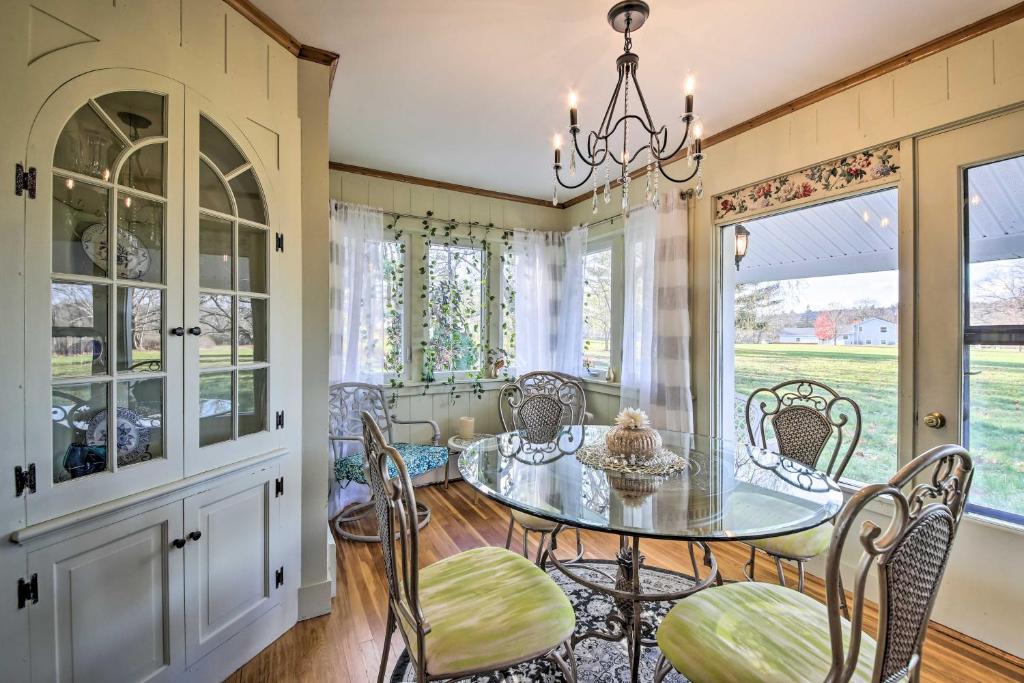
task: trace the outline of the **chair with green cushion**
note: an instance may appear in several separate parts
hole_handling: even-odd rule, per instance
[[[505,384],[499,392],[499,416],[506,432],[520,432],[527,440],[536,442],[553,439],[559,427],[583,425],[592,415],[586,411],[586,397],[581,380],[568,374],[552,371],[534,371],[522,374],[513,382]],[[531,532],[540,533],[540,541],[537,556],[538,565],[543,562],[546,540],[557,525],[553,522],[527,513],[511,510],[505,548],[510,548],[515,527],[517,523],[523,530],[523,555],[528,555],[528,537]],[[575,529],[576,541],[576,555],[570,562],[580,559],[584,551],[579,529]],[[558,406],[553,412],[548,406]]]
[[[745,418],[748,437],[751,444],[780,454],[803,465],[821,470],[834,479],[840,479],[858,444],[861,431],[861,411],[855,401],[814,380],[801,379],[787,381],[768,388],[758,388],[746,399]],[[804,591],[805,562],[827,551],[833,526],[826,524],[803,532],[748,542],[751,548],[750,558],[744,566],[744,574],[748,580],[753,580],[758,549],[774,559],[780,584],[786,586],[782,560],[796,563],[798,574],[798,591]],[[821,461],[827,452],[827,462]]]
[[[971,458],[961,446],[943,445],[925,452],[900,470],[889,482],[864,486],[845,505],[836,518],[829,545],[825,582],[827,603],[822,604],[804,594],[773,584],[743,582],[708,589],[678,602],[664,618],[656,635],[662,653],[654,678],[657,683],[674,668],[694,683],[755,680],[766,682],[827,681],[888,682],[919,680],[922,648],[928,622],[967,499],[973,473]],[[880,497],[891,501],[895,514],[885,530],[869,520],[862,523],[853,538],[863,546],[863,556],[855,572],[852,619],[847,620],[840,613],[842,587],[840,577],[842,551],[859,514]],[[871,570],[878,569],[879,625],[873,636],[863,632],[866,586]]]
[[[551,659],[569,682],[576,682],[576,671],[570,639],[575,627],[575,616],[568,598],[549,576],[526,558],[503,548],[485,547],[465,551],[420,569],[417,506],[409,471],[400,453],[388,445],[375,417],[365,411],[362,416],[369,479],[382,540],[381,547],[389,594],[387,622],[378,683],[384,680],[392,635],[396,627],[404,640],[417,681],[464,678],[478,673],[501,672],[522,663],[545,657]]]
[[[331,385],[329,392],[329,411],[330,439],[334,464],[334,474],[337,482],[352,482],[367,485],[361,415],[365,411],[370,413],[391,442],[393,438],[393,424],[420,424],[429,426],[432,431],[431,444],[392,443],[393,447],[401,453],[412,478],[441,467],[445,467],[445,486],[448,487],[448,449],[439,445],[440,429],[436,422],[429,420],[401,420],[390,414],[382,387],[358,382],[344,382]],[[333,520],[338,533],[345,539],[364,542],[377,542],[380,536],[354,533],[346,527],[373,514],[373,499],[367,502],[350,506],[341,511]],[[430,521],[430,510],[421,503],[419,509],[420,527],[425,526]]]

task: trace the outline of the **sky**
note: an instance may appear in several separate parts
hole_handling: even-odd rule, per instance
[[[856,303],[869,299],[881,307],[898,304],[898,270],[817,277],[788,281],[794,284],[783,307],[788,312],[802,312],[809,308],[813,310],[835,308],[834,304],[838,304],[842,307],[851,307]]]

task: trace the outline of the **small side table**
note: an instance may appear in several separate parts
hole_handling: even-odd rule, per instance
[[[449,457],[456,456],[473,444],[479,441],[489,438],[492,438],[496,435],[484,433],[476,433],[473,437],[466,439],[456,434],[450,437],[447,442],[447,446],[449,451]],[[474,500],[479,493],[474,488]]]

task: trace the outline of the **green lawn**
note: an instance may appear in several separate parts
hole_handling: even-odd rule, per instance
[[[862,410],[863,428],[858,450],[846,471],[846,477],[862,481],[881,481],[890,477],[896,468],[897,364],[895,347],[866,347],[783,344],[756,345],[736,344],[736,395],[746,396],[756,388],[799,377],[815,378],[857,401]],[[982,371],[971,378],[970,433],[971,452],[978,466],[971,495],[973,503],[1024,515],[1024,353],[1013,349],[975,349],[972,353],[972,371]],[[743,434],[743,403],[736,401],[737,434]]]

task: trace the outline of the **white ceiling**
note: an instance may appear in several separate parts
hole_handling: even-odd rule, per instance
[[[573,88],[580,94],[580,123],[585,132],[598,124],[616,79],[615,62],[623,42],[605,21],[611,0],[253,0],[303,43],[341,53],[341,60],[330,102],[330,158],[334,161],[540,198],[551,197],[551,136],[568,128],[566,93]],[[789,100],[1012,5],[1015,0],[859,0],[855,2],[719,0],[651,0],[651,18],[634,36],[633,51],[640,56],[639,78],[656,124],[674,122],[682,109],[681,86],[689,68],[698,78],[696,105],[710,135]]]

